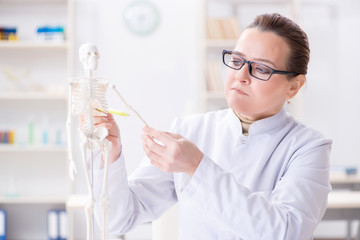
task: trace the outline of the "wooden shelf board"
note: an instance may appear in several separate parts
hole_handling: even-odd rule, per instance
[[[329,193],[328,199],[328,203],[327,208],[335,209],[340,208],[340,209],[351,208],[360,208],[360,191],[333,191]]]
[[[359,184],[360,182],[360,175],[357,174],[353,175],[346,175],[344,172],[343,174],[339,173],[331,173],[330,176],[330,182],[334,184]]]
[[[287,2],[287,0],[211,0],[209,1],[218,2],[223,2],[237,4],[259,4],[263,5],[270,4],[286,4]]]
[[[0,4],[34,4],[38,3],[39,4],[66,4],[68,0],[0,0]]]
[[[38,153],[45,152],[47,153],[52,152],[61,153],[65,153],[67,152],[67,148],[65,146],[47,145],[30,145],[26,146],[11,144],[0,144],[0,152],[40,152]]]
[[[24,41],[18,40],[20,41],[14,41],[0,40],[0,49],[67,49],[68,47],[68,42],[65,42],[67,41],[56,43],[58,42],[46,42],[28,41]]]
[[[67,94],[56,93],[48,92],[24,92],[16,91],[14,92],[0,92],[0,100],[66,100],[67,98]]]
[[[0,196],[0,204],[65,204],[66,202],[67,196],[14,196],[8,197],[4,196]]]
[[[76,194],[74,195],[70,195],[67,199],[66,204],[66,208],[69,209],[79,209],[84,208],[88,201],[89,200],[89,196],[87,195]]]

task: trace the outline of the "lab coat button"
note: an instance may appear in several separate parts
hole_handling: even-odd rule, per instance
[[[244,139],[242,140],[241,141],[242,144],[246,144],[246,140]]]

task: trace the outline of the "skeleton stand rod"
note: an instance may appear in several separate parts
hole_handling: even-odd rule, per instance
[[[113,89],[117,94],[121,100],[124,104],[126,108],[127,108],[131,111],[142,121],[145,126],[149,126],[148,125],[142,117],[137,113],[135,109],[134,109],[129,105],[127,103],[118,90],[117,90],[115,85],[112,86]]]

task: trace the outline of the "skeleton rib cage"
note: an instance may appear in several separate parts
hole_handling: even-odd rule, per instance
[[[72,80],[72,95],[71,104],[72,108],[71,111],[73,116],[84,115],[83,131],[86,137],[90,137],[94,131],[93,120],[93,116],[97,114],[94,113],[94,109],[101,109],[108,113],[108,104],[106,100],[106,93],[108,86],[108,80],[99,78],[91,79],[91,80],[84,78],[80,78]],[[92,83],[89,81],[93,81]]]

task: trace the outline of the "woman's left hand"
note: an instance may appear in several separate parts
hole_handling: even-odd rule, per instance
[[[144,133],[142,137],[143,141],[143,149],[153,165],[161,170],[165,172],[184,172],[191,176],[194,174],[204,154],[199,150],[195,144],[181,136],[173,133],[160,131],[147,126],[143,128]]]

